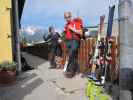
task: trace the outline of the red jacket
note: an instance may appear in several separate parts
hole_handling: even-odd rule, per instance
[[[79,34],[74,33],[67,27],[70,26],[78,30],[81,30],[82,28],[82,22],[81,24],[82,20],[75,19],[67,23],[65,27],[66,39],[69,40],[73,39],[80,40],[80,38],[81,38]]]

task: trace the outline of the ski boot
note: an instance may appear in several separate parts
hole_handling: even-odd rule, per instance
[[[91,80],[95,81],[99,80],[96,78],[96,74],[94,73],[89,74],[91,75],[87,75],[87,78],[91,79]]]

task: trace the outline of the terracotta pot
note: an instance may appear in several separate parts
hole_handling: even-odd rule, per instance
[[[16,71],[0,71],[0,84],[8,84],[13,83],[16,79]]]

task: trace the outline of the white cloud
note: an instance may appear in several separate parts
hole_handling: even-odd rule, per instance
[[[37,29],[36,27],[30,26],[26,28],[26,32],[30,35],[34,35]]]
[[[29,35],[33,35],[37,33],[38,32],[40,32],[44,30],[42,27],[38,26],[26,26],[28,27],[23,27],[21,30],[22,33],[25,32]]]

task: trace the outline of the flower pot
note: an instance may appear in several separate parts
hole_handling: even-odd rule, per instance
[[[16,71],[0,71],[0,84],[9,84],[13,83],[16,79]]]

